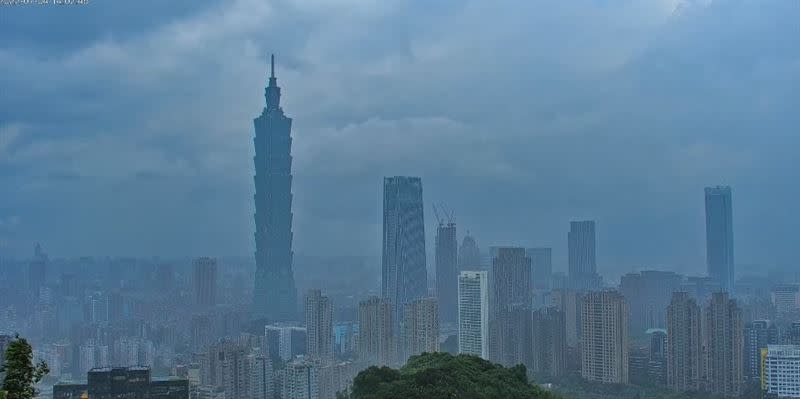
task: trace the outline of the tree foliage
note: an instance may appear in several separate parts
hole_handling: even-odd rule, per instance
[[[425,353],[411,358],[405,366],[399,370],[383,367],[371,367],[359,373],[354,381],[350,399],[456,399],[561,399],[558,395],[548,392],[528,383],[525,366],[519,365],[509,369],[474,356],[462,355],[455,356],[445,353]]]
[[[9,343],[5,353],[5,364],[1,370],[5,372],[5,376],[2,387],[4,399],[31,399],[35,397],[37,393],[35,386],[49,371],[47,364],[42,361],[35,365],[33,363],[33,355],[31,345],[23,338],[16,336],[14,340]]]

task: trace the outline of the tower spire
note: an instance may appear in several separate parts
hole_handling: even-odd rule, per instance
[[[280,89],[277,85],[277,80],[275,76],[275,58],[274,54],[271,54],[271,73],[269,79],[268,85],[265,89],[265,96],[268,110],[275,110],[279,109],[280,95]]]

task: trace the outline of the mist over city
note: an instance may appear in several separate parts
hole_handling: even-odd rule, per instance
[[[800,398],[800,274],[797,265],[798,131],[800,124],[800,5],[794,0],[446,1],[437,2],[278,0],[187,1],[0,0],[0,300],[0,398],[344,399],[409,397],[601,399]]]

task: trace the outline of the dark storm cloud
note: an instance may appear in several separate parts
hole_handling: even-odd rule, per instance
[[[1,221],[17,216],[14,233],[4,232],[4,248],[20,253],[41,239],[57,253],[142,254],[249,254],[252,246],[252,118],[261,111],[269,52],[278,52],[278,77],[285,111],[294,119],[295,243],[298,253],[378,253],[380,246],[381,176],[403,174],[423,176],[426,201],[444,201],[455,210],[461,231],[472,230],[484,246],[496,242],[554,246],[558,263],[563,263],[567,222],[574,218],[598,219],[600,270],[612,274],[648,265],[697,272],[703,271],[702,187],[706,185],[733,184],[738,261],[783,266],[792,260],[792,243],[785,237],[800,216],[783,212],[799,194],[787,181],[797,180],[791,148],[795,148],[800,60],[794,25],[800,11],[791,1],[712,1],[437,2],[435,7],[407,2],[237,1],[196,6],[183,2],[149,20],[141,9],[111,8],[116,15],[132,14],[123,24],[97,16],[81,28],[73,14],[16,13],[11,39],[0,46],[0,61],[10,72],[0,76],[0,182],[14,194],[0,199]],[[55,32],[70,31],[60,44],[39,36],[44,16]],[[100,6],[84,12],[99,15],[109,4],[97,2]]]

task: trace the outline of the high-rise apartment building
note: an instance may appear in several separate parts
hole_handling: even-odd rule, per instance
[[[734,280],[734,247],[731,188],[727,186],[705,187],[706,244],[708,275],[719,282],[721,289],[726,292],[732,292]]]
[[[79,347],[79,371],[82,376],[95,368],[104,368],[110,366],[110,357],[108,345],[99,344],[92,340]]]
[[[420,177],[395,176],[384,178],[382,274],[382,296],[387,299],[393,307],[393,330],[399,334],[399,322],[402,317],[403,306],[410,301],[427,296],[427,277],[422,183]]]
[[[708,381],[709,391],[716,395],[724,397],[739,397],[742,391],[743,377],[743,325],[742,312],[734,300],[729,298],[727,293],[718,292],[713,294],[708,306],[705,311],[705,329],[708,359]]]
[[[457,319],[457,297],[458,263],[458,247],[456,235],[456,225],[452,221],[445,224],[440,222],[437,228],[435,244],[436,280],[436,296],[439,306],[439,317],[442,322],[455,322]]]
[[[353,380],[364,367],[364,365],[358,362],[347,361],[335,363],[319,368],[319,399],[336,399],[339,392],[349,392],[352,388],[352,384]]]
[[[561,376],[565,371],[566,338],[564,312],[559,310],[554,306],[539,309],[533,312],[532,319],[532,331],[533,343],[532,354],[533,358],[532,367],[534,372],[555,377]]]
[[[410,357],[416,355],[426,352],[435,352],[439,351],[439,328],[438,305],[435,298],[421,298],[413,301],[405,305],[403,318],[401,338],[404,356],[401,360],[401,364]]]
[[[570,223],[570,230],[568,233],[568,270],[570,283],[574,289],[583,290],[599,289],[600,279],[596,269],[596,223],[592,220],[587,221],[574,221]]]
[[[333,332],[333,306],[331,301],[327,296],[323,296],[320,290],[315,289],[310,291],[306,301],[306,308],[305,312],[307,335],[307,356],[311,359],[320,361],[324,364],[332,362],[333,358],[334,337]]]
[[[578,343],[580,335],[581,325],[581,312],[583,293],[567,289],[558,289],[553,291],[552,296],[553,303],[560,311],[564,312],[565,324],[565,337],[567,346],[573,348],[578,348]]]
[[[800,345],[800,322],[793,322],[787,327],[786,327],[782,334],[781,341],[782,344],[795,345]]]
[[[581,315],[582,331],[581,362],[582,362],[581,373],[585,380],[604,383],[628,383],[629,354],[628,349],[628,321],[629,307],[625,298],[619,292],[608,290],[587,293],[583,298]]]
[[[491,360],[507,366],[530,363],[531,340],[527,339],[530,335],[530,315],[532,300],[531,277],[531,260],[526,255],[525,248],[503,247],[498,247],[492,261],[492,287],[490,321],[490,356]],[[529,316],[520,318],[520,314]]]
[[[694,298],[688,292],[674,292],[667,310],[667,340],[666,351],[667,373],[667,386],[677,392],[696,391],[702,389],[705,376],[705,363],[703,355],[703,348],[701,318],[701,310]]]
[[[766,348],[770,345],[777,345],[779,336],[777,326],[769,320],[755,320],[745,324],[744,335],[744,377],[749,380],[754,381],[760,380],[761,374],[761,350]]]
[[[630,334],[641,337],[648,329],[665,327],[666,311],[673,293],[680,290],[682,276],[672,272],[658,271],[643,271],[639,273],[630,273],[621,277],[619,291],[624,295],[628,302],[631,310],[630,319]]]
[[[306,354],[307,346],[307,328],[298,326],[277,324],[279,325],[269,325],[265,326],[265,338],[268,354],[273,359],[279,358],[285,361],[288,361],[297,356]]]
[[[800,308],[800,286],[793,284],[782,284],[773,287],[771,295],[772,303],[775,308],[776,313],[779,318],[785,318],[797,315]]]
[[[195,297],[196,304],[203,307],[208,307],[216,305],[217,295],[217,261],[215,258],[203,257],[195,260],[193,266],[193,274]]]
[[[287,364],[285,371],[285,377],[283,387],[283,399],[319,399],[319,369],[314,363],[302,358],[298,358]]]
[[[552,248],[539,247],[541,248],[530,248],[526,249],[526,255],[531,259],[532,271],[532,287],[537,290],[550,290],[552,287]]]
[[[680,291],[686,292],[697,301],[697,304],[702,307],[710,300],[712,293],[721,291],[721,287],[720,282],[711,277],[689,276],[681,285]]]
[[[206,314],[196,314],[191,317],[189,324],[190,341],[191,349],[194,353],[205,351],[208,346],[212,344],[213,340],[213,324],[210,316]]]
[[[208,356],[204,356],[204,362],[201,366],[202,383],[224,390],[226,397],[237,398],[246,397],[251,391],[250,383],[251,371],[249,367],[251,364],[248,358],[249,353],[246,348],[233,340],[226,339],[209,347]]]
[[[286,116],[280,106],[281,91],[277,84],[274,72],[274,55],[268,86],[265,90],[266,106],[259,117],[254,119],[255,135],[254,179],[255,187],[255,218],[256,269],[253,304],[253,311],[256,316],[273,321],[287,321],[295,319],[297,310],[297,296],[293,272],[292,229],[292,180],[291,131],[292,119]]]
[[[458,285],[458,353],[478,356],[488,360],[489,356],[489,294],[488,273],[484,271],[462,271],[459,276]]]
[[[274,399],[274,372],[272,366],[272,362],[268,356],[256,354],[251,354],[246,357],[249,364],[249,398],[254,399]]]
[[[359,360],[370,365],[394,365],[396,346],[392,319],[394,314],[391,302],[385,298],[372,297],[359,303],[358,316],[359,329],[358,334],[358,354]]]

